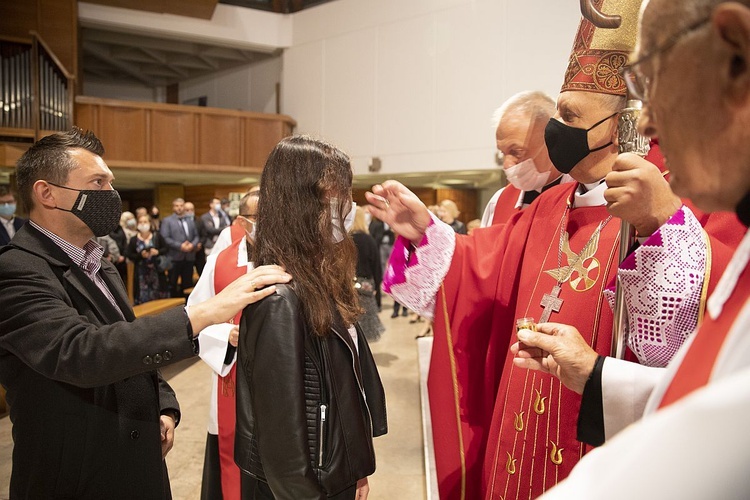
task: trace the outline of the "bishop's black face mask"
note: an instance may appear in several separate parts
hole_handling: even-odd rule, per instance
[[[69,212],[75,215],[81,220],[90,228],[94,235],[98,237],[107,235],[118,226],[122,210],[121,201],[119,194],[116,190],[81,190],[55,184],[48,181],[49,184],[61,188],[79,192],[71,210],[55,207],[60,210]]]
[[[591,153],[601,150],[613,144],[612,141],[593,149],[589,149],[588,142],[588,132],[618,114],[615,112],[586,129],[569,126],[552,117],[545,129],[545,141],[550,159],[557,170],[563,173],[567,174],[581,161]]]

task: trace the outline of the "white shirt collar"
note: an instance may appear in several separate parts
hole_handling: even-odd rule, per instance
[[[607,188],[606,182],[602,181],[596,181],[598,182],[587,184],[582,184],[578,186],[574,197],[573,208],[589,207],[593,207],[606,205],[606,201],[604,198],[604,192]],[[586,191],[582,192],[581,186],[585,187]]]

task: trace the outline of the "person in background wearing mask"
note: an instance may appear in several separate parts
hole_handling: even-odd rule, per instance
[[[130,241],[131,238],[136,235],[137,231],[137,221],[133,213],[129,211],[123,211],[120,217],[120,225],[125,235],[127,241]]]
[[[206,255],[209,256],[222,230],[231,224],[229,217],[221,208],[221,199],[214,197],[209,204],[209,211],[201,216],[203,228],[203,245]]]
[[[230,223],[233,222],[235,217],[230,213],[231,204],[229,200],[227,198],[223,198],[221,201],[221,210],[229,217],[230,221]]]
[[[238,341],[240,313],[229,322],[212,326],[199,333],[201,348],[200,358],[213,370],[211,398],[201,492],[201,499],[210,500],[221,498],[227,500],[240,498],[241,473],[233,459],[235,428],[236,349]],[[235,222],[242,230],[239,237],[235,238],[231,243],[208,256],[205,268],[193,291],[188,298],[188,305],[200,303],[209,299],[238,277],[250,272],[254,267],[250,259],[255,231],[255,226],[258,208],[258,191],[244,195],[240,202],[240,212]]]
[[[117,261],[113,263],[118,271],[123,282],[123,283],[127,283],[127,268],[126,251],[129,240],[124,228],[128,224],[123,224],[123,220],[121,215],[121,223],[117,225],[114,230],[110,232],[108,236],[114,241],[118,248],[120,257]]]
[[[358,320],[368,342],[378,341],[385,328],[379,318],[377,304],[375,298],[375,292],[380,286],[382,282],[382,269],[378,247],[368,231],[365,208],[357,207],[355,212],[354,221],[350,231],[350,235],[357,248],[356,285],[360,305],[364,311]]]
[[[131,239],[126,249],[126,257],[134,263],[133,286],[135,304],[139,304],[154,300],[167,298],[169,293],[165,271],[159,268],[159,256],[166,257],[169,249],[164,239],[159,233],[152,230],[151,222],[148,215],[142,215],[138,220],[138,234]]]
[[[49,135],[36,142],[18,160],[16,171],[19,198],[29,210],[29,222],[19,229],[11,243],[0,249],[0,311],[0,382],[7,390],[14,448],[9,498],[134,498],[165,499],[171,497],[164,458],[171,448],[180,413],[176,397],[157,369],[194,356],[200,348],[195,336],[209,325],[225,322],[248,304],[275,292],[274,283],[289,281],[273,268],[256,269],[204,303],[136,319],[119,276],[111,264],[101,258],[103,251],[94,238],[110,233],[118,223],[122,201],[112,186],[114,176],[102,158],[104,148],[94,134],[75,128],[67,132]]]
[[[138,221],[141,217],[145,216],[148,216],[148,210],[144,207],[140,207],[136,208],[135,213],[136,218]]]
[[[203,239],[204,229],[201,218],[195,218],[195,205],[191,202],[185,202],[185,218],[192,221],[194,223],[199,240],[195,247],[195,258],[194,265],[197,275],[200,276],[205,265],[206,257],[203,246]]]
[[[271,152],[263,170],[253,259],[256,264],[281,264],[295,277],[289,286],[278,286],[276,294],[257,308],[246,308],[242,314],[238,351],[235,461],[252,478],[248,493],[254,499],[366,499],[369,489],[367,477],[376,470],[372,438],[386,433],[385,396],[372,354],[356,319],[361,312],[354,286],[356,247],[346,233],[352,226],[356,206],[351,199],[352,169],[348,156],[333,146],[301,135],[283,138]]]
[[[173,202],[173,214],[163,220],[160,229],[160,233],[166,241],[169,247],[169,256],[172,261],[172,268],[169,273],[170,297],[185,297],[184,290],[193,286],[193,270],[199,237],[194,220],[185,214],[185,200],[177,197]],[[178,278],[180,283],[178,288]]]
[[[157,231],[160,229],[160,211],[158,207],[159,206],[153,205],[151,208],[150,215],[152,223],[154,227],[153,229]]]
[[[0,188],[0,247],[7,245],[16,233],[23,225],[26,221],[26,219],[14,216],[18,207],[13,193],[7,185],[2,185]]]
[[[505,224],[514,213],[529,206],[534,199],[545,190],[562,183],[572,182],[573,178],[558,171],[550,160],[544,140],[544,129],[555,113],[555,101],[542,91],[523,91],[509,98],[493,113],[493,120],[497,150],[502,156],[502,166],[509,184],[496,192],[487,204],[481,220],[481,227],[487,227],[493,224]]]

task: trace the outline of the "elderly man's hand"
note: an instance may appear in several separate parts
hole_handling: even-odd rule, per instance
[[[513,362],[516,367],[537,370],[552,374],[561,380],[564,385],[578,394],[582,394],[587,380],[593,369],[598,355],[586,342],[575,327],[556,323],[542,323],[537,325],[538,331],[522,330],[517,333],[519,341],[511,346],[511,351],[515,356]]]
[[[611,171],[606,177],[607,189],[604,194],[605,199],[608,203],[608,209],[611,214],[631,223],[641,237],[649,236],[665,223],[682,205],[681,200],[672,191],[660,170],[656,166],[644,159],[632,153],[624,153],[619,155]]]
[[[373,186],[372,191],[365,194],[367,200],[370,205],[369,210],[372,215],[390,226],[393,231],[415,244],[419,244],[431,220],[430,214],[427,208],[415,194],[397,181],[389,180],[380,185]]]

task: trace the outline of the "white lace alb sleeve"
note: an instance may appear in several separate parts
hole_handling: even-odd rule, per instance
[[[383,290],[393,296],[398,302],[422,316],[431,320],[433,317],[437,292],[450,267],[455,247],[456,235],[452,228],[434,217],[418,247],[413,249],[409,241],[399,236],[394,245],[383,280]]]
[[[691,210],[684,206],[622,262],[618,271],[618,276],[623,288],[628,317],[628,345],[643,365],[664,368],[687,338],[697,328],[707,262],[708,246],[703,229]]]

